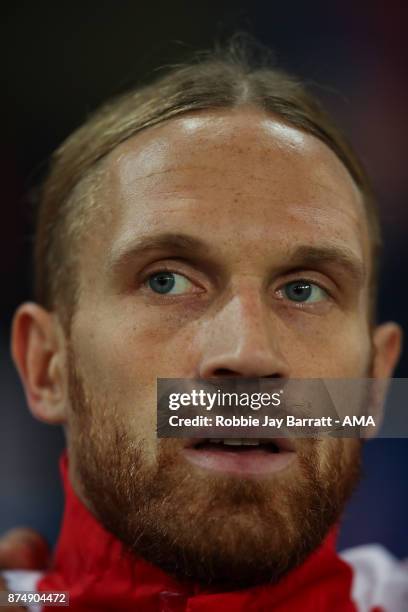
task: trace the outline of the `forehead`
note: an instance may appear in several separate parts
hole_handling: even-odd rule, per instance
[[[186,232],[225,247],[239,244],[241,249],[253,245],[284,245],[290,242],[315,242],[322,238],[326,241],[343,242],[367,263],[369,250],[368,227],[361,196],[344,165],[327,146],[314,137],[286,124],[280,119],[252,109],[204,111],[180,117],[141,132],[116,148],[106,160],[101,189],[103,226],[99,240],[94,240],[90,247],[108,252],[142,234],[162,232]]]

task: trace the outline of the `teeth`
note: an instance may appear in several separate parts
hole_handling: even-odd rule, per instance
[[[260,444],[259,440],[255,439],[235,439],[229,438],[227,439],[212,439],[208,440],[212,443],[216,443],[217,444],[221,443],[228,446],[257,446]]]
[[[238,439],[231,438],[223,439],[219,439],[211,438],[204,441],[208,443],[219,444],[227,446],[239,447],[240,446],[257,447],[262,445],[266,445],[272,452],[279,453],[280,451],[279,447],[273,442],[269,440],[262,439],[244,438]]]
[[[229,438],[231,439],[224,439],[223,442],[224,445],[239,446],[243,445],[242,444],[242,440],[240,439],[235,439]]]

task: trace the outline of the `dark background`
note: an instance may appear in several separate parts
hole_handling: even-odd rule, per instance
[[[408,261],[407,154],[407,11],[400,2],[332,0],[328,2],[275,2],[271,0],[202,2],[72,1],[45,1],[4,3],[0,11],[1,136],[0,310],[0,531],[21,524],[33,526],[53,541],[57,535],[63,500],[59,485],[57,459],[64,442],[61,430],[36,423],[29,414],[8,353],[11,315],[18,303],[30,296],[31,207],[25,193],[40,179],[51,151],[102,101],[131,85],[149,80],[159,66],[186,59],[192,51],[211,46],[215,39],[224,40],[236,30],[247,30],[274,50],[278,64],[308,80],[351,139],[374,180],[381,207],[386,246],[381,283],[380,320],[393,319],[408,327]],[[340,548],[367,542],[381,542],[399,557],[408,556],[408,534],[406,528],[408,501],[407,469],[408,440],[379,440],[368,443],[364,451],[365,479],[347,509],[339,543]],[[405,352],[395,376],[408,377],[408,360]]]

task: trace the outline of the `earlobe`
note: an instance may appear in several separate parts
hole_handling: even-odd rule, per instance
[[[16,312],[13,320],[11,350],[13,358],[23,384],[28,404],[33,415],[40,420],[52,424],[65,422],[66,387],[65,374],[65,348],[63,340],[63,335],[59,329],[59,323],[54,315],[37,304],[33,303],[25,303],[20,306]]]
[[[374,351],[373,360],[373,378],[388,378],[392,377],[395,368],[398,362],[401,352],[402,344],[402,328],[397,324],[392,322],[388,322],[378,326],[375,330],[373,336],[373,347]]]

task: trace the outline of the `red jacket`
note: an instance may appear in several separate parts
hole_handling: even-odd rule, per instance
[[[70,595],[70,611],[101,612],[109,610],[117,612],[272,612],[356,612],[351,598],[352,569],[335,553],[335,529],[331,532],[321,546],[298,568],[292,571],[276,585],[264,585],[232,592],[212,592],[192,583],[180,582],[143,560],[126,551],[121,542],[103,528],[75,495],[67,477],[67,461],[64,457],[61,464],[66,496],[66,503],[62,527],[52,567],[41,579],[37,586],[39,590],[56,591],[68,591]]]

